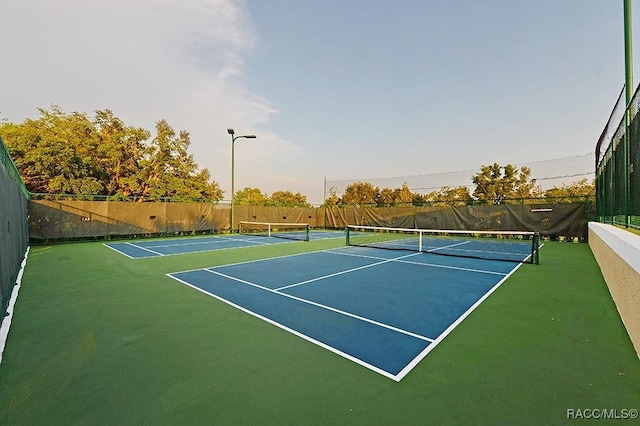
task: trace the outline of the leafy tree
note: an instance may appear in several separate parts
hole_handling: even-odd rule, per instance
[[[223,193],[216,182],[211,182],[209,172],[205,169],[199,171],[192,157],[188,152],[189,136],[185,130],[177,135],[164,119],[155,124],[157,136],[149,143],[150,133],[144,129],[127,126],[109,110],[96,111],[95,119],[91,120],[84,114],[76,112],[67,114],[55,105],[49,110],[39,109],[40,117],[35,120],[28,119],[22,124],[2,123],[0,130],[29,191],[33,192],[132,196],[173,197],[188,199],[222,199]]]
[[[404,204],[408,204],[412,203],[416,194],[412,193],[406,182],[399,188],[392,189],[388,188],[383,188],[380,192],[377,201],[378,205],[385,205],[392,206]]]
[[[328,198],[326,198],[324,204],[327,206],[335,206],[339,204],[340,203],[340,199],[337,195],[337,190],[334,186],[329,189],[329,194],[330,194]]]
[[[539,190],[534,179],[530,179],[531,171],[527,166],[520,169],[510,164],[503,166],[495,163],[492,165],[483,165],[478,173],[472,177],[472,182],[476,185],[473,196],[480,200],[490,201],[495,204],[502,204],[506,199],[517,198],[526,198],[533,197],[539,194]]]
[[[417,206],[423,206],[428,203],[428,197],[422,194],[416,193],[413,198],[412,201],[412,205]]]
[[[95,153],[97,144],[92,124],[86,116],[80,113],[64,114],[57,106],[53,106],[50,111],[39,109],[41,116],[38,120],[27,119],[21,126],[5,122],[0,128],[2,134],[28,190],[32,192],[47,192],[81,194],[99,194],[105,189],[101,177],[101,171],[95,157]]]
[[[239,205],[264,205],[268,204],[269,200],[266,194],[264,194],[257,188],[246,187],[242,190],[236,192],[234,202]]]
[[[378,205],[385,205],[389,206],[395,204],[395,201],[394,190],[389,188],[383,188],[380,192],[377,201]]]
[[[368,182],[357,182],[347,186],[341,200],[341,204],[355,205],[372,204],[376,204],[380,194],[379,188],[374,186]]]
[[[307,201],[307,197],[299,193],[295,193],[295,194],[290,191],[275,191],[270,198],[270,204],[274,205],[283,206],[291,206],[310,207],[310,205]]]
[[[545,191],[544,196],[547,198],[570,198],[590,196],[595,196],[595,182],[593,181],[589,182],[587,178],[574,182],[568,185],[563,185],[560,187],[555,186]]]
[[[146,149],[145,141],[150,138],[150,132],[144,129],[127,126],[109,110],[105,109],[95,113],[94,124],[98,141],[97,152],[100,165],[104,175],[103,179],[105,183],[107,194],[125,196],[139,195],[141,186],[138,174],[140,170],[140,164]]]
[[[222,192],[216,183],[209,183],[210,176],[207,169],[199,171],[192,155],[187,152],[190,144],[189,133],[183,130],[177,134],[164,119],[156,122],[156,136],[145,150],[144,158],[140,163],[142,169],[141,178],[141,195],[155,199],[167,197],[186,199],[213,198],[218,200],[222,197]]]
[[[468,188],[465,186],[452,187],[444,186],[440,190],[429,193],[426,198],[429,202],[434,203],[450,205],[465,205],[473,200]]]

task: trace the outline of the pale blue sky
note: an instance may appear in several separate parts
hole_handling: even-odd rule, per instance
[[[0,88],[0,117],[15,122],[38,116],[37,108],[56,104],[68,112],[110,108],[128,124],[152,129],[155,121],[165,118],[175,128],[190,131],[194,157],[230,195],[230,138],[225,129],[233,126],[238,134],[255,133],[259,139],[236,141],[236,190],[249,185],[269,194],[277,190],[301,191],[313,204],[322,202],[323,179],[378,178],[475,169],[492,162],[516,164],[591,153],[624,80],[622,0],[384,0],[116,0],[102,1],[64,0],[4,0],[0,17],[4,81]]]

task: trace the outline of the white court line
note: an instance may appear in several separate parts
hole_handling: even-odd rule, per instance
[[[417,262],[408,261],[398,258],[394,260],[400,263],[419,265],[438,268],[449,269],[472,272],[488,274],[499,275],[503,276],[507,274],[498,272],[493,271],[459,267],[445,265],[433,264],[429,263]],[[386,259],[380,257],[349,253],[342,253],[338,251],[333,251],[330,249],[325,251],[328,253],[345,256],[349,256],[366,258],[375,259]]]
[[[216,237],[214,238],[209,238],[205,241],[191,242],[180,242],[169,244],[163,244],[153,245],[153,249],[154,248],[177,247],[211,244],[213,245],[223,243],[230,240],[227,238]]]
[[[408,255],[407,255],[396,258],[386,259],[382,261],[358,267],[338,272],[304,281],[297,283],[274,289],[278,291],[302,285],[324,279],[356,271],[391,262],[409,257],[415,256],[420,253],[413,253]]]
[[[436,338],[434,342],[427,347],[419,354],[397,374],[397,381],[399,381],[409,373],[413,368],[419,364],[421,360],[443,340],[465,319],[484,301],[504,283],[516,270],[524,264],[520,263],[513,267],[515,268],[503,278],[481,297],[444,331]]]
[[[180,279],[170,274],[166,275],[201,292],[211,296],[242,311],[254,316],[343,357],[395,381],[399,382],[432,350],[484,301],[523,264],[518,264],[507,275],[490,271],[481,271],[505,276],[468,309],[444,331],[434,339],[419,335],[345,312],[336,309],[280,292],[208,269],[204,269],[208,272],[283,296],[342,314],[399,332],[431,343],[396,375],[390,373],[353,356],[343,352],[331,346],[316,340],[308,336],[241,306]],[[395,260],[345,253],[340,253],[331,249],[327,249],[316,252],[308,252],[242,262],[215,267],[229,266],[287,257],[297,256],[324,252],[332,254],[345,255],[360,257],[368,257],[379,260]],[[425,264],[403,260],[397,262],[414,263],[421,265]],[[436,267],[444,267],[441,265],[432,265]],[[458,269],[452,266],[451,269]],[[415,255],[420,253],[411,253]],[[203,269],[194,269],[198,271]]]
[[[336,348],[295,330],[271,319],[232,302],[213,293],[209,292],[190,283],[174,276],[170,274],[165,274],[179,282],[205,294],[221,301],[239,310],[255,317],[286,331],[294,335],[319,346],[320,347],[345,358],[355,363],[393,380],[398,381],[397,376],[390,373]]]
[[[290,241],[284,241],[280,242],[262,242],[258,243],[254,242],[255,246],[248,245],[233,247],[221,247],[209,248],[201,250],[162,254],[158,253],[161,256],[172,256],[188,254],[194,254],[222,250],[228,250],[239,249],[258,246],[271,245],[275,245],[292,242]],[[131,245],[154,254],[156,253],[141,246],[137,246],[132,243],[123,242],[121,243],[104,243],[102,244],[117,252],[133,260],[155,258],[159,256],[131,256],[111,246],[110,244],[120,244]],[[223,241],[239,241],[247,243],[251,243],[251,241],[240,239],[220,237],[215,237],[220,239]],[[174,246],[182,246],[187,244],[177,244]],[[154,248],[159,247],[165,247],[163,246],[154,246]]]
[[[130,259],[137,259],[139,258],[135,257],[128,255],[128,254],[113,247],[107,243],[103,243],[103,245],[113,250],[118,253],[127,257]],[[147,257],[152,257],[150,256],[149,256]],[[155,257],[154,255],[153,257]]]
[[[207,268],[198,268],[187,270],[172,272],[172,274],[177,274],[197,271],[204,270],[211,268],[219,268],[247,264],[279,259],[297,256],[310,255],[308,254],[322,253],[331,249],[323,249],[323,250],[308,252],[296,253],[264,258],[256,259],[249,260],[226,264],[211,266]]]
[[[344,311],[322,304],[305,299],[262,286],[258,284],[254,283],[209,269],[205,269],[207,272],[218,275],[225,278],[245,284],[279,295],[331,311],[381,327],[422,340],[430,342],[435,340],[406,330],[405,330],[386,324]]]
[[[160,256],[164,256],[164,254],[151,250],[135,244],[131,243],[124,243],[127,245],[149,252]]]
[[[224,237],[210,237],[207,241],[191,242],[180,243],[170,244],[166,244],[154,245],[153,248],[178,247],[188,246],[193,245],[216,244],[223,244],[230,241],[237,241],[241,242],[254,244],[259,245],[269,245],[273,243],[271,243],[262,241],[232,237]]]

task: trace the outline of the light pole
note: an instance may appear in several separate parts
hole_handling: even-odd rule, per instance
[[[235,136],[234,129],[228,127],[227,131],[230,136],[231,134],[232,142],[231,170],[231,233],[235,233],[234,214],[234,200],[235,196],[234,189],[234,149],[235,141],[242,138],[253,139],[257,137],[254,135],[243,135]]]

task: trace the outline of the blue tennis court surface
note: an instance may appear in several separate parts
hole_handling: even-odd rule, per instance
[[[398,382],[519,266],[506,262],[439,256],[427,253],[391,251],[365,247],[345,247],[322,251],[169,274],[168,276],[259,318],[269,322]]]
[[[109,243],[104,245],[130,258],[135,259],[200,252],[256,246],[286,243],[296,241],[281,238],[252,235],[235,235],[225,235],[201,237],[192,237],[176,239],[156,239],[131,242]],[[344,231],[310,231],[309,240],[317,240],[331,238],[344,238]]]

